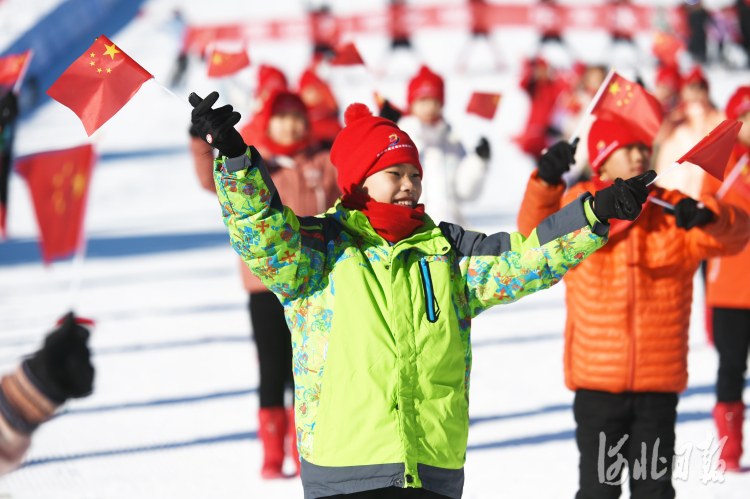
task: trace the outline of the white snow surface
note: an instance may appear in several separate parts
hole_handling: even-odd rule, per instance
[[[68,403],[63,413],[37,430],[24,467],[0,479],[0,498],[198,498],[303,497],[299,479],[264,481],[260,479],[261,447],[256,437],[258,361],[250,330],[246,295],[240,283],[236,256],[228,244],[206,248],[87,260],[76,311],[98,322],[91,340],[96,375],[94,395]],[[470,412],[472,419],[466,465],[465,498],[572,498],[577,490],[578,466],[570,392],[563,383],[564,284],[511,305],[490,310],[473,322],[474,356]],[[374,89],[401,105],[405,103],[405,86],[420,57],[447,77],[446,116],[469,148],[483,135],[489,137],[494,155],[483,195],[465,209],[474,228],[489,232],[515,230],[516,214],[533,164],[509,140],[524,126],[529,101],[517,86],[520,58],[535,51],[536,36],[527,29],[504,30],[493,37],[508,58],[509,71],[494,74],[487,49],[480,42],[465,74],[454,71],[456,58],[468,35],[458,32],[425,32],[414,38],[417,56],[401,53],[389,57],[385,37],[367,36],[355,40],[372,73],[357,69],[331,69],[329,76],[342,105],[359,100],[372,105]],[[224,229],[215,197],[199,187],[187,149],[188,108],[148,82],[129,104],[91,138],[100,154],[174,148],[176,153],[100,162],[90,192],[87,232],[91,238],[222,233]],[[39,263],[7,266],[0,263],[0,373],[12,370],[22,357],[38,348],[47,330],[68,308],[71,263],[65,261],[46,268]],[[714,426],[710,417],[718,356],[705,339],[701,281],[697,278],[690,334],[690,389],[680,402],[679,412],[693,417],[677,424],[677,445],[702,442]],[[165,29],[175,0],[154,0],[146,4],[143,14],[111,39],[166,84],[179,43],[173,31]],[[75,114],[53,101],[20,123],[16,153],[20,155],[81,144],[89,140]],[[701,452],[693,450],[687,481],[674,480],[679,498],[746,498],[750,474],[727,474],[724,483],[701,483]],[[249,51],[255,68],[261,61],[281,66],[295,82],[311,53],[304,41],[254,44]],[[12,176],[9,233],[15,238],[35,238],[38,231],[25,183]],[[208,80],[198,61],[192,61],[188,81],[178,95],[252,86],[253,68],[230,80]],[[462,113],[473,90],[497,91],[504,94],[497,117],[490,122]],[[243,14],[264,16],[301,13],[302,2],[215,2],[213,6],[243,5]],[[736,86],[748,80],[748,74],[709,70],[714,100],[722,106]],[[601,33],[575,33],[569,38],[579,52],[590,59],[607,58],[607,44]],[[186,13],[201,12],[202,1],[183,2]]]

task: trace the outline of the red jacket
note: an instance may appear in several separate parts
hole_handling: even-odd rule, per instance
[[[693,276],[704,258],[740,252],[750,237],[750,217],[743,211],[709,197],[700,199],[717,215],[713,223],[687,231],[677,228],[673,216],[664,214],[662,208],[652,203],[646,204],[640,217],[627,228],[610,236],[609,243],[565,275],[567,312],[564,361],[566,385],[572,390],[582,388],[618,393],[628,391],[682,392],[687,384],[688,331],[692,296]],[[527,234],[542,220],[585,191],[594,192],[593,182],[579,183],[564,194],[564,186],[550,187],[543,185],[534,172],[530,179],[518,218],[520,232]],[[651,194],[673,204],[686,196],[678,192],[656,188]]]

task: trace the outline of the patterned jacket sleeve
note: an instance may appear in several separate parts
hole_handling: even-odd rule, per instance
[[[472,317],[495,305],[511,303],[527,295],[550,287],[560,281],[567,272],[607,242],[609,226],[598,221],[593,213],[590,193],[584,193],[559,211],[543,220],[526,239],[521,233],[499,233],[488,236],[475,232],[467,231],[456,225],[441,223],[440,228],[451,243],[456,254],[470,312]]]
[[[251,146],[245,155],[235,158],[219,158],[214,163],[214,179],[225,225],[228,229],[232,246],[255,275],[284,303],[303,295],[312,284],[322,278],[325,265],[325,254],[302,244],[300,221],[290,208],[284,206],[262,158],[256,149]]]

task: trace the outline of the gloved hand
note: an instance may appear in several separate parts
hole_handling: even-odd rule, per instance
[[[395,123],[398,122],[402,115],[401,111],[392,106],[388,100],[385,100],[380,110],[379,115],[381,117],[389,120]]]
[[[547,183],[551,185],[559,185],[562,181],[562,175],[571,168],[569,166],[575,162],[574,158],[578,142],[578,138],[572,144],[562,141],[558,142],[552,146],[543,154],[538,163],[538,176]]]
[[[490,145],[488,141],[485,137],[481,137],[478,144],[475,149],[476,154],[481,158],[485,160],[489,160],[491,154]]]
[[[221,155],[230,158],[238,157],[246,153],[247,148],[240,134],[234,127],[241,119],[240,113],[233,111],[232,105],[226,105],[216,109],[211,109],[220,96],[215,90],[204,99],[200,98],[196,93],[190,93],[189,102],[194,108],[191,116],[191,120],[199,137],[213,147],[218,149]]]
[[[675,209],[664,208],[664,213],[671,214],[675,216],[677,227],[689,230],[693,228],[705,225],[711,222],[714,216],[713,212],[692,198],[684,198],[675,205]]]
[[[14,120],[18,114],[18,106],[17,97],[10,91],[0,98],[0,127],[3,127]]]
[[[78,398],[91,394],[94,375],[94,369],[90,362],[90,353],[87,343],[90,331],[76,322],[72,311],[64,319],[62,324],[46,337],[44,347],[25,361],[28,368],[42,387],[43,391],[57,402],[61,402],[69,398]]]
[[[593,209],[598,219],[606,223],[610,218],[633,221],[638,217],[642,210],[642,205],[647,201],[649,193],[647,186],[657,175],[655,171],[650,170],[645,173],[624,181],[620,178],[616,179],[613,185],[596,192]]]

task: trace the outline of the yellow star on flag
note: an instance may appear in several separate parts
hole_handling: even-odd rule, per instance
[[[91,53],[90,56],[91,57],[95,57],[95,53]]]
[[[621,90],[618,82],[614,82],[614,83],[610,85],[609,90],[613,95],[616,95]]]
[[[104,53],[103,55],[110,55],[113,61],[115,53],[122,53],[116,47],[114,43],[110,46],[104,44],[107,49]]]
[[[99,73],[101,73],[102,69],[101,71],[101,68],[98,68],[97,71]]]
[[[91,66],[95,66],[95,62],[93,61],[91,61],[90,64]]]
[[[110,69],[112,68],[108,68],[107,71],[107,73],[111,73],[112,70]]]
[[[217,65],[222,63],[223,61],[223,57],[219,54],[214,54],[212,58],[212,63]]]

